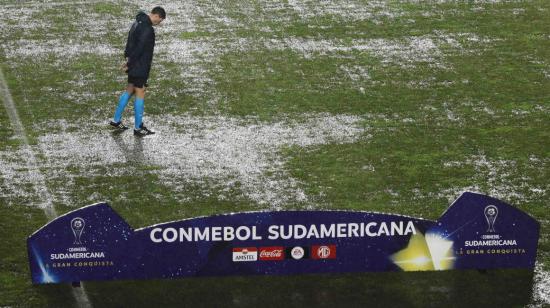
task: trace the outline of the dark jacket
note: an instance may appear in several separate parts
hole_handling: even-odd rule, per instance
[[[148,15],[141,10],[136,17],[136,21],[133,23],[129,32],[124,55],[128,58],[128,75],[135,77],[148,79],[150,71],[155,43],[155,32],[153,28],[152,23]]]

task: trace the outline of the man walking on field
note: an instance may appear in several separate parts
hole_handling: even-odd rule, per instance
[[[149,135],[155,133],[143,125],[143,120],[145,89],[148,85],[147,82],[152,62],[155,43],[155,33],[153,26],[159,25],[166,17],[165,10],[161,7],[155,7],[148,15],[141,10],[136,17],[136,21],[133,23],[129,32],[125,52],[126,62],[123,66],[128,75],[128,83],[125,92],[120,96],[113,120],[109,124],[117,129],[124,130],[129,128],[121,122],[123,112],[128,102],[134,94],[136,97],[134,103],[135,122],[134,127],[134,135],[139,137]]]

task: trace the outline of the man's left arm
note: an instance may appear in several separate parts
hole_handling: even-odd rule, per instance
[[[136,43],[134,47],[130,50],[129,51],[127,55],[128,59],[128,65],[130,65],[144,53],[145,48],[148,44],[152,44],[153,36],[153,32],[152,28],[146,27],[141,31],[140,36],[136,38]]]

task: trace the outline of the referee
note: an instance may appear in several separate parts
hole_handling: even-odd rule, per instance
[[[145,127],[143,123],[144,101],[145,91],[153,57],[155,42],[155,32],[153,26],[159,25],[166,17],[165,9],[157,5],[148,15],[144,11],[140,11],[130,29],[124,54],[126,58],[126,63],[122,65],[128,76],[128,83],[125,92],[120,96],[113,120],[109,123],[114,128],[122,130],[129,129],[121,121],[123,112],[130,98],[135,94],[134,109],[135,116],[134,131],[134,135],[140,137],[154,134],[154,132]]]

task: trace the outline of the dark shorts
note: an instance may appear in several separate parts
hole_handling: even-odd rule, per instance
[[[146,87],[148,86],[146,78],[142,78],[138,77],[128,76],[128,84],[132,84],[137,88],[141,88]]]

